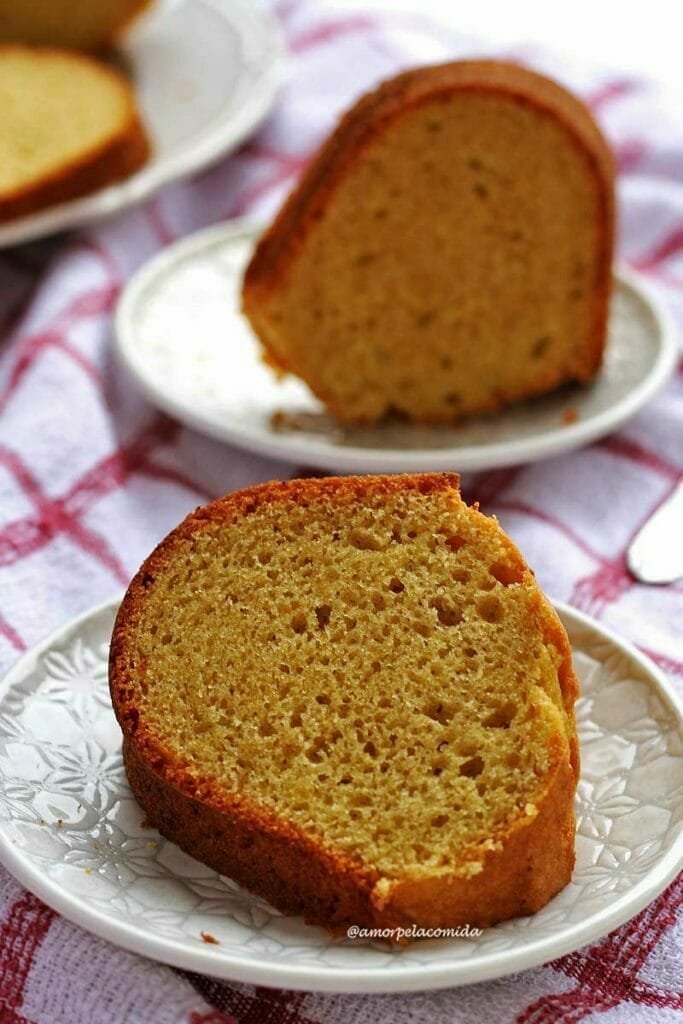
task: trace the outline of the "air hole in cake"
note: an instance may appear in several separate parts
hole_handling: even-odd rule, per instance
[[[470,579],[470,574],[467,570],[455,567],[451,573],[451,577],[454,582],[463,583],[467,583]]]
[[[443,725],[447,724],[451,721],[453,713],[452,707],[442,702],[436,702],[426,706],[423,710],[423,714],[437,722]]]
[[[447,815],[441,814],[434,816],[431,820],[431,824],[433,827],[440,828],[447,824],[449,819]]]
[[[341,785],[347,785],[351,784],[353,780],[350,776],[344,776],[339,780],[338,784]]]
[[[511,703],[506,703],[495,708],[484,720],[483,725],[489,728],[509,728],[516,712],[515,706]]]
[[[259,728],[259,734],[263,737],[268,737],[274,735],[275,731],[271,723],[264,719]]]
[[[416,315],[415,320],[416,327],[425,327],[431,324],[435,318],[436,314],[434,310],[426,310]]]
[[[321,763],[323,759],[322,755],[327,753],[323,739],[318,737],[314,742],[306,751],[306,757],[313,763]]]
[[[451,551],[456,552],[466,545],[466,540],[458,534],[451,534],[446,537],[445,542],[446,545]]]
[[[484,767],[483,759],[477,755],[461,764],[458,770],[461,776],[470,778],[474,778],[480,775]]]
[[[329,705],[331,702],[329,695],[323,693],[316,696],[316,702],[320,705]]]
[[[405,589],[405,586],[401,580],[396,577],[392,577],[389,584],[389,588],[393,593],[398,594],[402,593]]]
[[[302,612],[298,612],[291,618],[291,627],[296,634],[303,634],[307,629],[307,620],[305,614]]]
[[[367,741],[363,747],[363,751],[373,758],[377,757],[378,752],[376,746],[372,741]]]
[[[494,579],[489,577],[482,577],[477,582],[477,586],[479,590],[486,592],[490,591],[494,589],[496,584]]]
[[[324,629],[329,622],[332,610],[329,605],[320,605],[315,608],[315,612],[319,628]]]
[[[531,356],[535,359],[540,359],[547,351],[551,342],[551,337],[548,335],[544,335],[535,340],[531,348]]]
[[[386,606],[386,602],[384,597],[381,593],[377,592],[373,592],[371,595],[371,602],[375,610],[379,611],[383,610]]]
[[[522,567],[501,562],[497,562],[490,566],[489,571],[494,578],[504,586],[508,586],[521,583],[523,579],[523,572]]]
[[[497,623],[502,621],[504,617],[504,612],[502,604],[499,598],[494,594],[488,594],[478,600],[476,606],[479,616],[484,620],[490,623]]]
[[[303,723],[301,713],[297,711],[292,714],[289,721],[290,727],[297,728],[301,727]]]
[[[439,623],[444,626],[449,627],[458,625],[462,620],[462,609],[441,597],[437,597],[432,601],[431,606],[436,612]]]

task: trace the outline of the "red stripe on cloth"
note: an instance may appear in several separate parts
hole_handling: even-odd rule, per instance
[[[216,1010],[212,1010],[206,1013],[199,1013],[195,1011],[191,1012],[189,1019],[189,1024],[240,1024],[234,1016],[230,1015],[224,1014]]]
[[[613,148],[613,153],[616,167],[619,174],[624,174],[631,173],[642,163],[649,151],[649,146],[641,139],[626,139]]]
[[[594,112],[602,108],[606,105],[631,93],[637,89],[640,83],[635,79],[624,78],[610,81],[601,86],[596,90],[585,97],[585,102]]]
[[[16,650],[20,652],[26,650],[26,644],[18,633],[4,617],[0,613],[0,636],[3,636],[11,645]]]
[[[0,565],[10,565],[45,546],[55,535],[66,535],[83,550],[92,556],[120,582],[127,583],[129,574],[105,538],[84,524],[80,518],[95,501],[121,486],[135,472],[146,464],[147,457],[153,448],[173,438],[180,427],[166,416],[160,416],[138,436],[131,445],[119,449],[88,470],[67,492],[62,498],[50,499],[44,493],[39,483],[17,454],[0,447],[0,462],[6,466],[36,509],[34,514],[7,524],[0,530]]]
[[[17,1013],[23,1002],[27,981],[37,952],[57,914],[30,893],[26,892],[11,905],[5,921],[0,926],[0,1022],[6,1024],[22,1021],[26,1019]]]
[[[360,32],[370,31],[378,27],[378,23],[375,18],[365,15],[352,15],[347,17],[331,19],[293,36],[289,40],[289,47],[292,52],[298,54],[308,49],[332,42],[344,35],[354,34]]]
[[[551,526],[559,531],[588,556],[602,565],[606,566],[611,564],[609,559],[598,552],[589,545],[569,526],[550,514],[540,509],[535,508],[517,500],[503,499],[498,499],[494,502],[495,508],[520,514],[530,518],[534,518]]]
[[[175,235],[168,224],[159,198],[155,197],[146,204],[145,212],[158,242],[163,246],[170,244],[175,240]]]
[[[683,252],[683,226],[677,226],[660,240],[650,252],[639,258],[631,261],[633,265],[639,269],[649,269],[658,265],[672,257],[677,255]]]
[[[513,466],[476,474],[467,487],[463,489],[463,496],[468,503],[478,502],[484,508],[494,503],[516,480],[524,467],[518,466]]]
[[[207,501],[213,500],[215,495],[180,471],[173,468],[160,465],[149,459],[145,458],[137,468],[137,472],[152,479],[164,480],[195,493]]]
[[[581,610],[596,617],[600,617],[608,605],[616,601],[631,589],[634,585],[634,581],[627,569],[623,557],[611,562],[605,562],[594,572],[577,581],[568,602]]]
[[[251,992],[235,988],[219,980],[183,971],[178,971],[209,1004],[222,1015],[218,1020],[218,1024],[227,1024],[235,1019],[241,1024],[318,1024],[318,1022],[302,1013],[302,1005],[306,998],[306,993],[256,987]],[[198,1024],[205,1019],[200,1016],[190,1016],[188,1024]],[[215,1019],[209,1016],[208,1021],[214,1024]]]
[[[683,676],[683,661],[677,660],[672,657],[653,650],[642,645],[637,645],[641,651],[654,661],[658,666],[668,673]]]
[[[292,156],[278,158],[275,167],[265,178],[245,189],[243,193],[236,198],[226,212],[225,216],[229,218],[243,215],[257,202],[269,193],[297,176],[310,159],[310,153],[298,157]]]
[[[62,500],[70,515],[78,515],[88,508],[94,501],[119,487],[136,471],[144,465],[149,455],[155,448],[173,441],[179,432],[179,424],[164,415],[158,415],[129,445],[123,446],[108,455],[93,466],[67,491]]]
[[[604,1011],[625,1002],[632,1004],[671,1008],[680,1008],[682,1001],[681,994],[665,992],[639,979],[637,975],[667,929],[675,924],[677,913],[683,903],[683,876],[679,878],[639,915],[595,946],[569,954],[553,962],[552,967],[578,982],[578,987],[571,992],[550,994],[536,1001],[517,1017],[517,1024],[576,1024],[590,1014]]]
[[[75,362],[91,379],[98,387],[102,387],[103,383],[100,373],[79,351],[71,346],[58,331],[50,330],[33,336],[21,346],[18,357],[13,366],[4,389],[0,395],[0,409],[4,408],[16,391],[25,375],[34,364],[38,355],[47,348],[54,348],[61,351]]]
[[[120,289],[119,284],[110,282],[104,286],[91,289],[72,300],[56,317],[52,327],[48,330],[41,331],[24,339],[19,346],[17,355],[6,385],[0,397],[0,410],[5,405],[17,389],[22,379],[44,349],[52,347],[59,349],[68,356],[101,388],[104,384],[101,375],[95,366],[77,349],[71,345],[65,335],[69,327],[82,320],[103,315],[110,311],[118,295]]]
[[[678,481],[681,475],[682,470],[660,455],[637,442],[620,435],[612,435],[596,443],[596,447],[615,456],[625,458],[641,466],[670,480]]]

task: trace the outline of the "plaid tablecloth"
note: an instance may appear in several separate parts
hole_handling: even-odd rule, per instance
[[[167,242],[219,220],[247,212],[269,215],[339,111],[365,87],[409,64],[488,52],[488,47],[411,16],[326,13],[314,4],[294,1],[279,5],[292,56],[292,73],[275,112],[258,135],[237,153],[191,181],[169,187],[159,198],[88,231],[0,253],[0,669],[4,669],[48,631],[120,589],[161,536],[200,501],[248,483],[298,474],[301,467],[261,459],[209,441],[162,416],[140,398],[111,359],[111,313],[122,286],[136,268]],[[149,1024],[342,1024],[436,1022],[662,1022],[683,1020],[680,931],[676,916],[683,897],[681,878],[634,920],[592,947],[501,981],[423,995],[357,997],[304,994],[231,985],[174,970],[112,947],[60,918],[0,869],[0,1024],[115,1024],[122,1021]],[[586,449],[535,465],[465,476],[464,493],[498,516],[528,557],[546,591],[597,617],[639,645],[683,688],[680,635],[683,618],[683,584],[654,589],[635,584],[625,569],[624,549],[638,527],[673,489],[683,462],[683,367],[662,394],[619,432]],[[562,79],[589,102],[615,147],[620,171],[620,257],[647,275],[683,325],[683,109],[651,83],[571,64],[531,51],[507,54]]]

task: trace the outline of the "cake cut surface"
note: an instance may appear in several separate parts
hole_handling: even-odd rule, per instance
[[[127,176],[140,167],[148,157],[149,145],[128,83],[118,72],[81,54],[61,50],[8,45],[0,47],[0,104],[4,136],[3,159],[0,165],[0,221],[5,221],[93,191]]]
[[[521,557],[495,521],[462,503],[452,475],[331,479],[265,485],[230,495],[194,513],[152,553],[130,586],[115,624],[109,668],[113,705],[122,728],[127,775],[148,819],[184,849],[288,911],[331,927],[358,924],[481,925],[536,910],[569,881],[574,855],[573,797],[578,767],[573,705],[577,690],[566,633]]]
[[[586,107],[557,84],[522,67],[491,61],[465,61],[403,73],[362,98],[348,113],[314,159],[257,246],[243,280],[243,309],[275,368],[299,375],[340,421],[370,423],[392,414],[423,422],[448,422],[550,390],[570,381],[589,381],[600,365],[606,337],[614,227],[613,170],[609,150]]]

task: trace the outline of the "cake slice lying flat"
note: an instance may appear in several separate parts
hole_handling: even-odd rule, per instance
[[[6,221],[93,191],[128,176],[145,162],[149,153],[149,145],[137,111],[131,90],[124,78],[112,69],[83,55],[60,50],[0,45],[0,108],[2,112],[2,160],[0,164],[0,221]]]
[[[555,83],[515,65],[480,60],[419,69],[397,76],[360,100],[344,118],[312,163],[257,247],[243,281],[243,308],[274,367],[300,376],[340,421],[374,421],[393,413],[418,421],[449,421],[547,391],[569,381],[588,381],[600,366],[606,334],[613,240],[613,171],[609,150],[585,106]]]
[[[136,575],[120,608],[113,635],[109,676],[114,708],[123,732],[127,777],[150,822],[183,849],[262,896],[280,909],[328,926],[363,925],[481,926],[539,909],[569,881],[574,861],[573,799],[578,768],[573,706],[577,689],[566,632],[518,552],[496,523],[462,502],[454,475],[437,475],[305,480],[267,484],[227,496],[195,512],[160,544]]]

